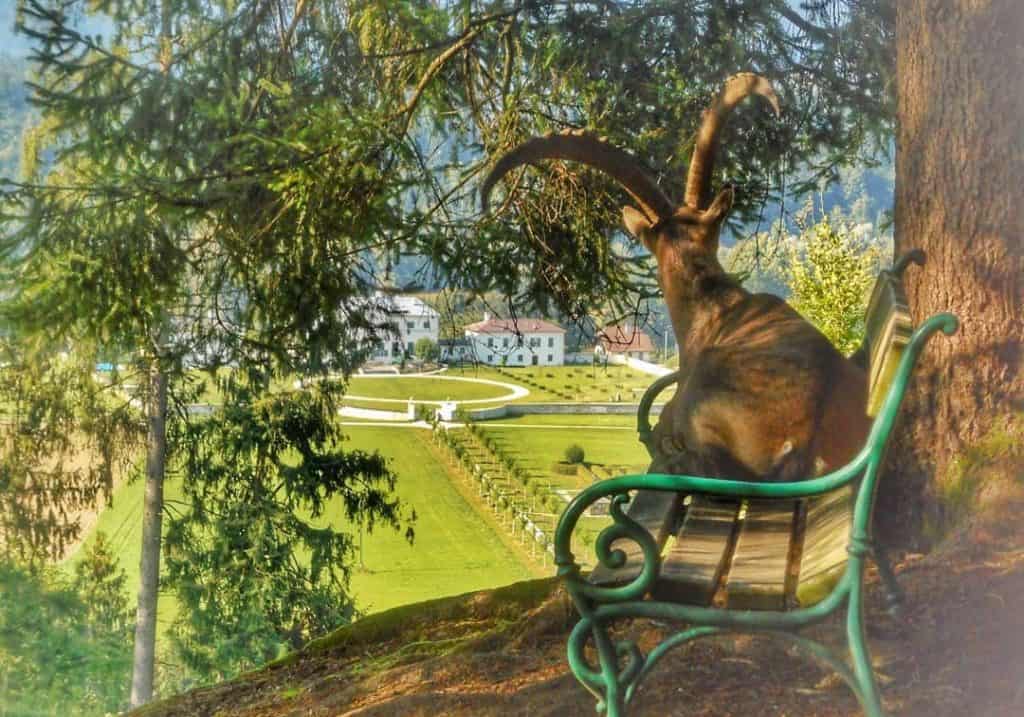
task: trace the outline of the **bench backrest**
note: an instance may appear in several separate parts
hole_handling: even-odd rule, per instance
[[[865,319],[865,337],[861,350],[867,360],[868,382],[868,398],[866,410],[868,416],[876,417],[886,396],[904,351],[910,340],[914,328],[900,275],[895,269],[880,272],[872,293]]]

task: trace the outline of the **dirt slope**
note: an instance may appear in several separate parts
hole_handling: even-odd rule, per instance
[[[370,715],[593,715],[594,702],[567,671],[564,642],[574,619],[572,608],[554,580],[541,580],[392,610],[360,621],[275,664],[226,684],[198,690],[151,706],[136,713],[161,717],[207,715],[250,717]],[[1024,715],[1024,544],[1013,511],[997,533],[987,528],[967,531],[953,544],[926,557],[908,556],[897,568],[908,595],[907,619],[899,626],[880,613],[880,600],[871,582],[872,645],[886,683],[883,689],[886,706],[894,714],[918,717]],[[860,713],[855,701],[839,679],[790,653],[785,647],[763,639],[738,636],[691,644],[666,659],[644,684],[632,715],[852,716]],[[648,642],[658,636],[659,626],[633,625]],[[837,624],[822,626],[817,637],[839,636]]]

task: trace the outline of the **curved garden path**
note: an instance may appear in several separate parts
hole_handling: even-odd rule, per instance
[[[508,393],[491,397],[468,399],[402,399],[346,394],[345,399],[369,401],[376,403],[394,404],[398,405],[421,404],[440,406],[444,404],[467,405],[490,404],[515,400],[528,396],[531,391],[519,385],[486,379],[463,377],[447,376],[439,372],[429,372],[410,374],[374,374],[361,376],[392,381],[427,378],[434,380],[460,382],[488,385],[506,389]],[[340,416],[386,422],[400,422],[409,421],[406,412],[390,411],[349,406],[343,406],[339,411]]]

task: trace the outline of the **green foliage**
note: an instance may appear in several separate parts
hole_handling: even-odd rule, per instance
[[[371,249],[415,217],[399,201],[415,162],[396,105],[401,97],[375,94],[368,69],[340,21],[344,4],[299,5],[290,30],[282,36],[279,15],[249,4],[233,9],[168,0],[155,13],[124,5],[108,16],[106,39],[82,35],[76,28],[80,15],[107,6],[83,2],[53,4],[26,0],[18,14],[21,31],[35,41],[32,99],[42,116],[25,149],[29,176],[3,185],[0,208],[4,328],[11,327],[29,372],[38,358],[68,352],[73,366],[93,366],[101,355],[132,366],[136,376],[119,375],[88,393],[93,371],[79,371],[69,388],[93,398],[94,409],[69,411],[41,426],[70,444],[109,413],[138,427],[153,372],[169,377],[169,466],[183,472],[187,505],[170,510],[166,588],[175,591],[183,610],[174,628],[185,659],[204,675],[232,673],[348,618],[351,603],[343,582],[351,552],[348,534],[311,525],[309,518],[327,498],[344,496],[346,510],[397,528],[398,503],[386,496],[395,479],[379,457],[341,451],[332,400],[318,383],[307,398],[274,396],[269,389],[286,378],[348,374],[364,358],[353,339],[379,329],[358,299],[376,288]],[[61,546],[74,537],[73,528],[46,524],[110,485],[109,440],[89,445],[79,485],[57,478],[65,455],[32,446],[30,431],[3,468],[0,511],[0,544],[4,551],[40,551],[5,540],[13,529],[34,537],[42,524]],[[219,386],[224,405],[212,420],[196,419],[187,409],[199,393],[193,375],[197,368],[228,384],[237,379],[216,372],[225,365],[238,372],[238,384]]]
[[[112,635],[128,636],[134,624],[134,615],[128,602],[126,576],[110,546],[104,533],[98,532],[80,560],[75,565],[72,585],[74,590],[82,599],[86,608],[86,616],[91,624]]]
[[[127,704],[131,657],[131,645],[123,595],[113,593],[119,576],[104,549],[88,554],[74,585],[83,586],[96,577],[103,586],[80,593],[53,571],[34,570],[0,559],[0,704],[7,715],[50,714],[96,716],[123,711]]]
[[[585,456],[584,449],[577,444],[572,444],[567,446],[564,453],[565,459],[569,464],[579,464],[584,462]]]
[[[354,607],[346,588],[355,548],[351,536],[322,520],[328,504],[338,502],[349,525],[361,522],[369,531],[378,524],[397,529],[406,526],[407,538],[412,540],[411,520],[392,493],[396,478],[380,454],[340,450],[342,438],[334,418],[335,406],[331,383],[325,381],[306,391],[271,393],[230,378],[220,388],[229,398],[225,410],[184,427],[181,439],[190,447],[183,460],[184,504],[173,510],[165,525],[166,581],[174,586],[182,610],[172,628],[173,641],[188,666],[204,677],[222,678],[270,660],[351,619]]]
[[[416,357],[422,361],[429,362],[434,362],[438,360],[440,353],[438,345],[436,342],[427,337],[422,337],[415,342],[414,347],[414,353]]]
[[[39,565],[62,556],[79,535],[78,513],[95,508],[102,499],[110,500],[115,474],[128,474],[140,436],[136,412],[95,377],[94,363],[61,353],[26,351],[9,338],[0,342],[0,411],[4,415],[0,427],[0,557],[26,564]]]
[[[864,336],[864,317],[870,292],[880,267],[881,255],[879,249],[862,239],[858,239],[848,226],[836,226],[827,218],[801,232],[799,248],[792,249],[789,266],[790,303],[806,318],[818,327],[841,352],[848,355],[857,349]]]

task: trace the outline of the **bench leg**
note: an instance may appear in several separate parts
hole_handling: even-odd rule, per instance
[[[625,699],[623,686],[619,682],[619,668],[616,649],[604,625],[595,622],[592,632],[599,655],[601,671],[605,687],[603,702],[599,704],[597,709],[609,717],[625,717]]]
[[[872,555],[878,568],[885,595],[886,609],[890,616],[895,619],[900,619],[903,615],[904,594],[892,569],[886,550],[876,543],[872,550]]]
[[[851,558],[851,564],[848,568],[861,577],[853,585],[850,593],[847,616],[847,636],[855,675],[858,687],[857,694],[866,717],[885,717],[882,707],[878,686],[865,634],[863,614],[863,557]]]

